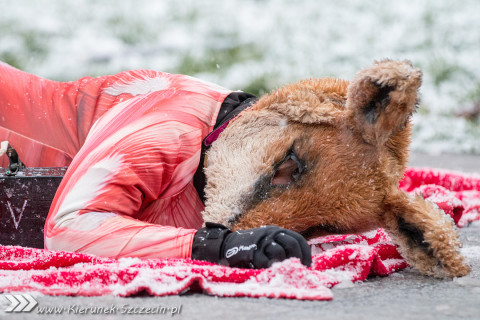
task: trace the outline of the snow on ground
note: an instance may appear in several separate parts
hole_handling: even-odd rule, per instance
[[[171,0],[158,1],[138,0],[107,1],[83,0],[74,1],[52,0],[35,1],[21,0],[12,1],[0,0],[0,59],[30,72],[56,80],[71,80],[88,75],[93,76],[116,73],[127,69],[144,68],[194,75],[230,88],[262,93],[285,83],[311,77],[335,76],[351,79],[360,68],[370,65],[373,60],[382,58],[409,59],[424,71],[423,97],[421,109],[414,119],[415,125],[413,148],[421,151],[480,153],[480,119],[470,120],[457,116],[459,112],[471,110],[480,97],[480,2],[475,0],[455,1],[390,1],[308,0],[298,1],[276,0],[217,1]]]

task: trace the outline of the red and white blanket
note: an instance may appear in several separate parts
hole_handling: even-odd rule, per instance
[[[0,246],[0,292],[27,291],[35,291],[51,295],[72,295],[95,296],[110,294],[122,296],[128,296],[144,291],[157,296],[179,294],[189,290],[202,290],[209,294],[226,297],[240,296],[301,299],[310,300],[330,300],[333,296],[330,288],[336,285],[349,285],[353,282],[362,281],[371,275],[386,276],[407,266],[388,236],[381,228],[361,235],[334,235],[317,238],[311,241],[313,260],[311,268],[304,267],[298,259],[291,259],[278,263],[267,269],[254,270],[233,268],[187,259],[156,259],[144,260],[129,258],[116,260],[96,257],[92,255],[52,251],[12,246]],[[469,176],[452,172],[428,169],[408,169],[400,186],[405,191],[422,194],[425,198],[434,202],[455,220],[458,226],[462,227],[475,220],[480,220],[480,176]]]

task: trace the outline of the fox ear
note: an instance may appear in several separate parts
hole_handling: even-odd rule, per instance
[[[432,203],[419,196],[411,197],[402,191],[396,190],[387,194],[384,201],[384,211],[381,223],[395,242],[399,247],[399,251],[409,264],[424,274],[439,277],[456,277],[463,276],[469,273],[470,269],[459,252],[460,243],[456,232],[453,226],[453,221]]]
[[[421,84],[422,72],[418,69],[413,67],[409,61],[400,61],[385,60],[376,63],[371,67],[361,70],[350,84],[347,91],[347,120],[350,127],[362,136],[366,142],[375,145],[383,145],[391,135],[405,127],[409,117],[416,109],[418,98],[418,90]]]

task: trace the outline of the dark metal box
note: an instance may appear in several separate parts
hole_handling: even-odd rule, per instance
[[[64,175],[67,168],[25,168],[14,176],[6,175],[8,169],[0,168],[0,245],[16,245],[40,248],[44,248],[44,237],[43,239],[44,224],[51,204],[57,189]]]

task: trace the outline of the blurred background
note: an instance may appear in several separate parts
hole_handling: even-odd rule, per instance
[[[419,1],[402,1],[246,0],[242,1],[226,0],[165,0],[159,1],[137,0],[37,0],[0,0],[0,59],[22,70],[55,80],[68,81],[83,77],[118,73],[125,70],[141,68],[187,74],[218,83],[227,88],[246,91],[260,95],[284,84],[311,77],[337,77],[351,79],[359,69],[368,66],[375,60],[386,58],[409,59],[424,72],[421,107],[414,118],[415,128],[412,149],[432,153],[480,153],[480,0],[448,1],[431,0]]]

